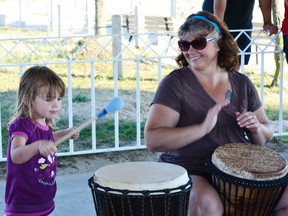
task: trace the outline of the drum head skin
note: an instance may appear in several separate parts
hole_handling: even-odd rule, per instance
[[[233,144],[226,144],[221,146],[216,149],[212,155],[211,161],[218,169],[230,175],[241,178],[255,180],[271,180],[278,179],[286,175],[288,171],[287,164],[286,160],[280,154],[273,150],[266,147],[251,144],[239,143],[235,143]]]
[[[121,163],[105,166],[96,170],[94,177],[94,181],[100,185],[104,187],[110,187],[115,189],[126,190],[160,190],[170,188],[175,188],[180,186],[188,182],[189,178],[187,172],[183,167],[176,165],[167,163],[159,162],[124,162],[126,163]]]

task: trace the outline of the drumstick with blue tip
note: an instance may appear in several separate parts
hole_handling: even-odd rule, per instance
[[[55,142],[56,146],[57,145],[65,141],[71,137],[75,132],[76,131],[80,131],[88,126],[94,121],[103,117],[109,113],[112,113],[120,110],[124,107],[124,103],[122,99],[119,97],[113,97],[108,103],[105,108],[100,111],[97,115],[87,121],[83,123],[74,130],[69,133],[65,135]]]

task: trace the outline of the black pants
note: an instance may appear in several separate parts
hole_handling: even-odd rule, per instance
[[[244,35],[244,32],[238,37],[236,41],[238,46],[241,50],[241,51],[245,50],[245,53],[250,53],[251,51],[251,45],[248,44],[251,42],[251,36],[252,32],[250,31],[246,31]],[[245,60],[245,65],[249,64],[250,54],[245,54],[244,58]],[[235,38],[242,32],[231,32],[231,35]],[[241,56],[239,56],[239,63],[241,60]],[[247,50],[246,48],[247,46]]]

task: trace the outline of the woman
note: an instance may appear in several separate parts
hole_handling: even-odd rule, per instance
[[[239,67],[238,56],[238,46],[228,31],[226,25],[213,15],[207,12],[199,12],[189,16],[178,31],[180,54],[176,59],[181,69],[174,70],[161,81],[151,105],[145,128],[145,139],[147,147],[150,151],[162,152],[159,157],[159,161],[177,164],[184,167],[192,178],[193,186],[191,192],[188,211],[190,216],[223,216],[223,205],[217,193],[211,184],[211,178],[206,169],[205,163],[209,157],[218,146],[228,143],[252,143],[258,145],[263,145],[272,138],[273,133],[270,126],[257,92],[254,86],[247,76],[236,71]],[[275,211],[275,215],[281,215],[280,211],[287,215],[287,189]]]

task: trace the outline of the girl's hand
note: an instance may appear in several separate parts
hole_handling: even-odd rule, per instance
[[[71,127],[73,128],[69,128],[65,130],[66,132],[66,134],[71,133],[73,134],[71,136],[70,139],[74,139],[75,140],[79,138],[79,130],[75,127]]]
[[[54,142],[46,140],[40,140],[36,142],[40,142],[38,143],[38,147],[39,153],[43,156],[48,157],[50,154],[50,156],[54,155],[57,151],[57,148],[55,144],[54,143]]]
[[[54,133],[53,134],[55,142],[56,146],[57,145],[69,139],[74,139],[74,140],[79,138],[79,129],[75,127],[71,127],[71,128],[64,129],[56,132]]]
[[[256,115],[252,112],[243,112],[245,113],[236,112],[236,119],[238,123],[238,124],[241,128],[245,128],[249,129],[252,133],[256,134],[260,125],[259,121],[258,120]]]

